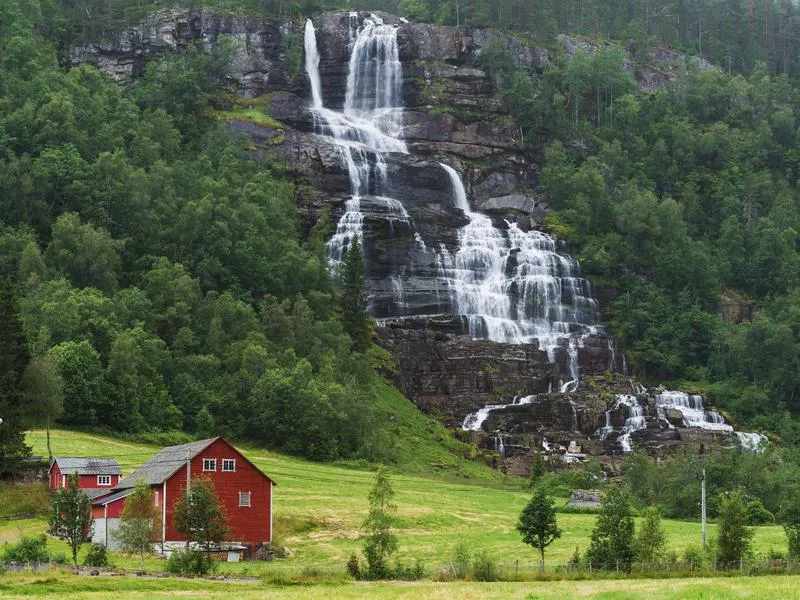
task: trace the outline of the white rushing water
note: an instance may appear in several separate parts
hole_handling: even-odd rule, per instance
[[[465,418],[462,424],[462,429],[469,431],[480,431],[489,415],[493,410],[502,409],[512,406],[531,404],[537,400],[537,395],[532,395],[519,398],[515,397],[511,404],[504,404],[488,405],[469,415]]]
[[[725,422],[724,418],[715,411],[705,411],[702,396],[679,391],[664,391],[656,396],[656,405],[659,418],[666,419],[666,409],[673,408],[681,411],[683,426],[688,427],[695,427],[707,430],[733,432],[733,427]]]
[[[459,231],[459,248],[454,255],[443,250],[439,265],[441,277],[446,280],[452,296],[455,312],[465,317],[471,337],[507,343],[530,343],[536,341],[552,361],[556,362],[556,348],[565,347],[570,380],[561,387],[563,392],[574,390],[580,377],[578,352],[586,336],[601,331],[597,324],[597,305],[587,281],[580,277],[577,262],[570,257],[558,253],[556,238],[539,231],[524,232],[514,223],[507,223],[507,229],[496,228],[489,217],[471,210],[465,188],[460,176],[450,165],[441,164],[451,179],[454,205],[463,211],[470,223]]]
[[[352,14],[350,24],[352,45],[345,103],[342,111],[334,111],[325,107],[319,68],[320,58],[316,42],[316,33],[311,19],[306,22],[305,33],[306,70],[311,86],[312,104],[311,109],[315,123],[315,132],[337,146],[350,180],[350,197],[345,203],[345,212],[338,221],[336,231],[326,245],[329,261],[333,267],[342,260],[351,241],[357,237],[362,239],[364,218],[360,201],[366,196],[391,218],[408,224],[408,214],[398,200],[386,196],[382,193],[387,187],[387,158],[392,153],[407,153],[407,147],[400,137],[402,129],[402,107],[401,102],[402,66],[399,60],[396,27],[383,24],[380,18],[373,16],[364,19],[362,27],[356,31]]]
[[[759,433],[741,432],[735,432],[743,449],[758,452],[763,452],[768,442],[768,438],[764,435]]]
[[[622,448],[623,452],[629,452],[632,450],[631,441],[631,434],[646,427],[647,410],[646,406],[641,405],[637,397],[633,395],[617,394],[615,397],[615,405],[605,413],[605,425],[596,431],[594,436],[602,440],[607,439],[615,433],[619,434],[616,439]],[[616,429],[612,424],[612,413],[621,409],[622,405],[628,407],[628,415],[623,425],[620,429]]]

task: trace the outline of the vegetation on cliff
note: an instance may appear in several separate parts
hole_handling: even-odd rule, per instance
[[[231,56],[225,42],[207,51],[197,48],[150,65],[136,85],[124,90],[88,66],[66,70],[58,66],[54,35],[45,16],[51,5],[14,1],[3,4],[0,35],[0,296],[3,373],[0,394],[0,456],[24,452],[19,430],[32,421],[21,409],[25,366],[32,358],[55,364],[66,407],[60,423],[132,433],[155,430],[201,436],[213,433],[257,440],[268,446],[317,459],[358,456],[384,458],[381,440],[388,438],[373,402],[377,354],[362,339],[356,349],[336,308],[338,292],[327,271],[322,240],[318,233],[302,234],[295,207],[294,191],[277,165],[258,167],[245,159],[225,128],[217,126],[210,111],[220,94]]]

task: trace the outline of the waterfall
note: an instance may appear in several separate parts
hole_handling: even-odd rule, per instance
[[[511,406],[515,406],[531,404],[537,401],[538,395],[530,395],[521,398],[515,397],[511,404],[506,404],[488,405],[469,415],[465,418],[462,424],[462,429],[468,431],[480,431],[483,427],[484,423],[492,411],[507,408]]]
[[[314,118],[315,132],[337,146],[350,180],[350,198],[345,201],[345,211],[337,223],[336,231],[326,245],[330,265],[334,267],[342,261],[352,238],[363,238],[364,215],[362,211],[362,199],[368,197],[377,210],[400,222],[409,223],[408,215],[400,201],[381,194],[387,189],[387,156],[392,153],[407,153],[406,144],[399,138],[402,128],[401,92],[402,72],[397,41],[397,28],[383,24],[380,18],[372,16],[364,19],[364,24],[357,32],[351,33],[352,45],[344,111],[338,112],[324,107],[315,30],[311,19],[306,22],[304,43],[306,55],[305,65],[311,85],[312,104],[311,109]],[[354,32],[354,20],[351,14],[350,24]]]
[[[577,262],[570,257],[558,253],[555,238],[539,231],[523,232],[515,223],[507,223],[507,230],[497,229],[489,217],[471,210],[465,187],[458,173],[450,165],[440,164],[450,177],[454,206],[462,211],[470,222],[459,231],[459,248],[455,254],[442,252],[439,275],[446,280],[452,296],[455,312],[463,316],[471,337],[516,344],[537,342],[552,362],[556,362],[556,348],[565,348],[568,375],[572,379],[562,386],[562,392],[574,391],[580,378],[578,352],[585,337],[598,332],[596,301],[592,298],[589,283],[580,277]]]
[[[758,453],[763,452],[765,447],[768,442],[768,438],[762,434],[758,433],[740,432],[735,432],[743,449],[753,451]]]
[[[535,343],[546,352],[550,361],[558,363],[567,382],[561,391],[575,391],[580,381],[579,352],[587,336],[599,333],[597,307],[588,282],[580,276],[577,261],[557,251],[557,239],[540,231],[523,231],[513,222],[497,228],[489,217],[472,210],[462,178],[450,165],[441,165],[450,178],[453,204],[464,213],[469,223],[458,231],[458,249],[428,249],[399,199],[391,197],[388,165],[392,155],[409,153],[403,138],[402,64],[399,58],[398,29],[373,14],[360,20],[351,14],[349,21],[350,50],[344,106],[340,112],[325,108],[319,68],[320,60],[313,21],[307,20],[305,30],[306,69],[311,87],[311,110],[314,120],[314,132],[337,147],[350,181],[350,193],[334,233],[325,245],[330,267],[335,268],[342,260],[352,239],[365,237],[365,210],[389,220],[390,237],[395,235],[395,225],[414,238],[416,247],[435,255],[438,277],[455,313],[461,316],[471,337],[514,344]],[[392,296],[396,314],[408,314],[405,284],[407,276],[402,271],[385,274]],[[369,261],[369,239],[364,241],[364,252]]]
[[[320,57],[317,49],[315,29],[312,21],[309,18],[306,22],[304,36],[304,44],[306,56],[306,71],[308,75],[311,87],[312,97],[312,108],[317,110],[323,108],[322,89],[319,68]]]
[[[733,427],[725,422],[724,418],[715,411],[705,411],[702,396],[679,391],[664,391],[656,396],[656,405],[659,418],[667,420],[666,409],[675,409],[681,412],[682,422],[685,427],[695,427],[708,430],[728,432],[733,432]]]

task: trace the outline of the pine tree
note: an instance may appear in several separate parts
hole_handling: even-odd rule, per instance
[[[50,535],[66,541],[71,551],[74,565],[78,567],[77,556],[79,548],[92,533],[93,521],[91,515],[91,501],[85,492],[79,488],[79,477],[76,473],[69,477],[67,487],[58,489],[53,495],[51,516],[49,522],[49,531]]]
[[[634,558],[634,522],[632,514],[629,494],[623,488],[612,486],[605,493],[595,527],[591,535],[591,543],[587,553],[587,561],[599,568],[611,568],[617,565],[628,570]]]
[[[733,492],[721,494],[719,504],[719,525],[717,543],[719,561],[730,566],[750,554],[751,541],[755,531],[746,526],[747,521],[746,504],[742,492],[738,490]]]
[[[516,528],[522,535],[522,541],[530,545],[540,553],[540,567],[544,568],[545,549],[556,540],[560,538],[562,532],[557,523],[553,500],[549,498],[543,488],[539,487],[520,515]]]
[[[18,458],[30,455],[30,448],[24,444],[24,424],[22,376],[29,357],[18,314],[14,292],[10,282],[4,278],[0,278],[0,420],[0,458]]]
[[[533,461],[531,467],[530,482],[530,486],[532,489],[546,472],[546,468],[542,454],[537,451],[534,455]]]
[[[393,503],[394,492],[388,471],[382,465],[376,474],[375,483],[369,495],[369,513],[362,526],[363,553],[367,561],[368,573],[370,577],[374,579],[386,577],[389,571],[387,563],[389,556],[397,549],[398,543],[397,536],[392,532],[393,516],[398,507]]]
[[[351,241],[341,268],[341,276],[342,294],[340,300],[343,326],[352,339],[354,351],[363,352],[369,347],[371,334],[367,312],[367,297],[364,274],[364,258],[361,245],[358,237],[354,237]]]

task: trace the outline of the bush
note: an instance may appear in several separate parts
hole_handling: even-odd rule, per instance
[[[97,567],[105,567],[109,566],[109,562],[106,549],[102,544],[95,543],[92,544],[90,549],[86,556],[83,564],[86,566]]]
[[[759,525],[770,524],[774,522],[774,515],[764,507],[760,499],[755,499],[747,503],[746,508],[746,521],[748,525]]]
[[[582,563],[582,559],[579,548],[576,546],[574,553],[570,557],[568,561],[568,566],[572,569],[576,569],[580,568]]]
[[[357,580],[361,579],[361,571],[360,564],[358,558],[355,554],[351,554],[351,555],[346,565],[347,571],[352,578]]]
[[[495,562],[486,551],[482,551],[473,559],[472,572],[473,578],[477,581],[486,582],[499,580],[499,570]]]
[[[190,574],[201,575],[206,574],[212,571],[214,567],[213,561],[204,553],[194,550],[180,550],[172,553],[167,562],[167,571],[174,574]]]
[[[43,534],[39,536],[24,536],[15,544],[4,543],[2,556],[3,562],[11,562],[28,563],[47,562],[51,559],[47,549],[47,536]]]
[[[470,561],[470,551],[468,545],[464,542],[459,542],[454,549],[452,558],[453,574],[456,579],[466,579],[469,573]]]
[[[56,553],[50,553],[50,562],[57,565],[65,565],[67,562],[67,558],[66,553],[62,552],[58,552]]]
[[[420,560],[416,558],[414,565],[410,567],[407,567],[398,560],[390,571],[390,577],[393,579],[411,581],[416,581],[422,579],[424,576],[424,566]]]

